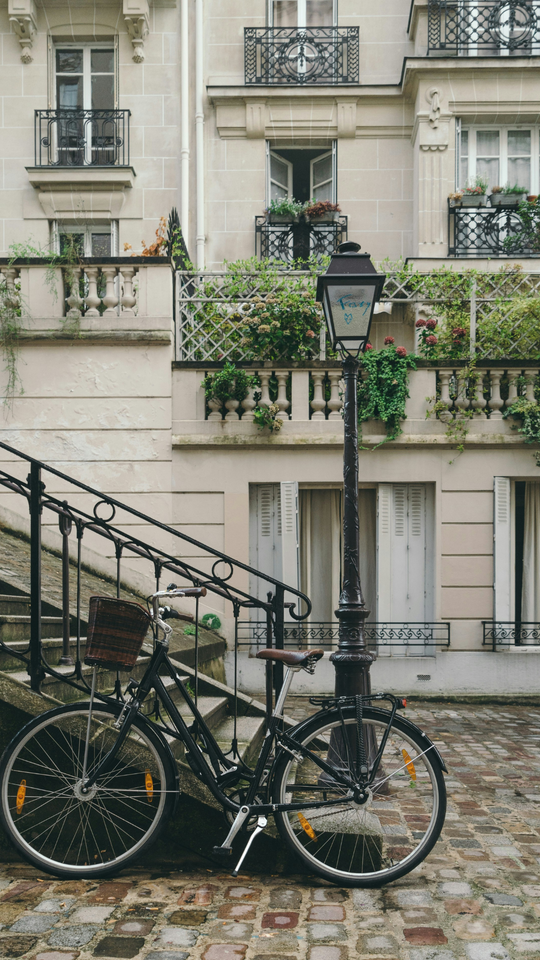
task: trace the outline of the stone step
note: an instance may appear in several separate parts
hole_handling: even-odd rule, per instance
[[[9,649],[0,648],[0,671],[7,672],[16,671],[20,671],[21,667],[21,661],[14,655],[18,653],[25,655],[28,650],[29,644],[29,639],[22,641],[10,641],[9,645]],[[44,639],[42,643],[43,652],[46,660],[51,666],[56,667],[62,655],[63,642],[61,638],[55,637]],[[71,655],[75,660],[76,648],[76,641],[71,637],[70,646]],[[81,637],[81,658],[84,658],[86,643],[86,639]]]
[[[242,759],[249,765],[258,755],[265,732],[265,716],[238,716],[237,721],[237,731],[238,751]],[[230,749],[234,731],[234,719],[231,715],[219,723],[212,731],[215,738],[220,747],[225,753]]]
[[[30,599],[29,595],[0,594],[0,615],[28,615],[30,608]]]
[[[2,615],[0,617],[0,640],[6,643],[10,643],[14,641],[28,641],[30,634],[30,615]],[[43,638],[52,638],[57,637],[62,630],[63,617],[51,616],[42,616],[41,626]]]

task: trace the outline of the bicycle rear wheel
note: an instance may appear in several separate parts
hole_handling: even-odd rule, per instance
[[[85,796],[80,790],[87,729],[89,703],[62,707],[38,716],[23,728],[6,749],[0,763],[1,802],[0,819],[9,838],[18,851],[34,865],[57,876],[66,878],[104,876],[130,864],[153,842],[172,811],[177,791],[177,779],[171,755],[148,723],[137,717],[111,766]],[[114,725],[122,705],[95,704],[91,719],[87,771],[89,776],[113,745],[119,734]]]
[[[277,761],[273,784],[272,797],[274,803],[305,803],[301,810],[275,813],[275,819],[282,838],[312,870],[331,882],[357,887],[375,887],[396,879],[409,872],[425,858],[437,840],[443,825],[446,811],[446,791],[439,759],[418,728],[396,716],[392,723],[379,767],[376,773],[368,801],[362,804],[353,802],[351,791],[342,786],[308,757],[299,760],[284,751]],[[357,723],[354,707],[343,709],[343,721],[336,710],[320,712],[292,736],[321,759],[356,780],[354,773]],[[364,708],[364,744],[381,743],[391,716],[387,711],[374,708]],[[328,807],[314,808],[309,805],[312,800],[335,801]],[[371,767],[375,757],[369,757]]]

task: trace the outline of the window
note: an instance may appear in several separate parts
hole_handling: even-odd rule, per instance
[[[539,158],[539,128],[498,128],[472,127],[467,129],[462,129],[460,139],[459,186],[464,187],[478,176],[487,177],[489,188],[494,186],[517,185],[524,187],[531,193],[538,194],[540,181]]]
[[[61,253],[73,247],[80,256],[93,257],[105,257],[118,256],[118,235],[117,222],[110,222],[81,224],[77,223],[53,223],[53,246],[56,251]]]
[[[61,165],[80,165],[87,164],[108,165],[115,162],[117,132],[112,114],[115,107],[115,50],[110,44],[73,45],[59,45],[55,51],[55,91],[57,115],[51,134],[56,137],[57,162]]]
[[[334,0],[269,0],[269,13],[270,25],[276,27],[295,27],[304,28],[328,26],[335,26],[335,5]]]
[[[336,201],[336,149],[334,144],[331,149],[326,148],[312,149],[269,149],[268,170],[268,200],[292,197],[301,203],[311,199]]]

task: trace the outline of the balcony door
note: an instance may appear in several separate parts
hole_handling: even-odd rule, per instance
[[[56,110],[53,115],[51,135],[55,135],[58,165],[80,166],[89,164],[108,165],[115,162],[116,133],[114,117],[115,99],[115,49],[109,44],[72,44],[59,46],[55,49],[55,82]]]
[[[271,27],[294,27],[299,28],[322,27],[330,27],[336,25],[335,16],[336,10],[334,0],[270,0],[269,17]]]

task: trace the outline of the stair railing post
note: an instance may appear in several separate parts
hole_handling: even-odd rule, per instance
[[[73,665],[74,661],[70,653],[70,595],[69,572],[69,538],[72,528],[72,521],[67,512],[69,508],[68,502],[64,500],[63,505],[67,513],[59,514],[59,527],[62,537],[62,602],[63,634],[62,655],[59,661],[59,665]]]
[[[42,492],[44,488],[41,479],[41,470],[37,463],[32,461],[28,478],[30,490],[30,529],[31,539],[30,562],[30,658],[28,670],[30,677],[32,690],[39,693],[41,680],[44,675],[42,665],[41,612],[41,530]]]

